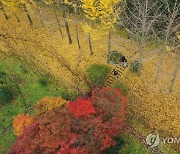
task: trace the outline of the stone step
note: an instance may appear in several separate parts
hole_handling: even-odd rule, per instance
[[[110,83],[110,84],[114,81],[112,80],[108,80],[104,83],[108,84],[106,83]]]
[[[107,80],[110,79],[114,79],[114,76],[111,74],[108,78]]]
[[[111,84],[109,82],[107,85],[106,83],[104,87],[111,87]]]
[[[118,66],[114,69],[119,70],[120,70],[124,72],[126,68],[125,68],[121,66],[122,67]]]
[[[105,87],[112,87],[112,85],[110,85],[114,82],[115,78],[113,74],[113,71],[112,71],[105,83],[104,86]],[[118,73],[116,76],[118,78],[123,74],[127,67],[123,67],[122,65],[119,65],[114,68]]]

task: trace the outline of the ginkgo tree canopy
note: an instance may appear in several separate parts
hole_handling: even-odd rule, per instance
[[[119,14],[121,13],[122,8],[118,6],[122,1],[123,0],[81,0],[82,2],[82,8],[84,12],[86,18],[91,21],[90,24],[84,24],[83,28],[85,32],[90,34],[93,40],[96,40],[103,36],[101,35],[106,35],[110,30],[114,29],[114,25],[117,23]]]
[[[89,19],[93,21],[95,21],[108,28],[111,28],[117,20],[117,15],[120,11],[120,8],[117,9],[116,6],[117,5],[122,1],[120,0],[82,0],[83,3],[82,6],[85,13],[85,16]]]

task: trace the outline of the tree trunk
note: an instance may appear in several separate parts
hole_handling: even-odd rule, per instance
[[[108,39],[108,46],[107,59],[107,63],[110,63],[110,59],[111,45],[111,34],[109,30]]]
[[[62,38],[63,38],[63,33],[62,32],[60,23],[55,9],[55,5],[53,8],[54,9],[54,13],[56,18],[59,30],[60,33]]]
[[[41,23],[42,26],[45,27],[43,22],[42,19],[41,13],[39,9],[39,4],[38,3],[40,2],[37,2],[36,6],[38,14],[39,14]]]
[[[25,5],[23,5],[24,11],[25,11],[30,25],[34,25],[33,24],[32,20],[29,14]]]
[[[75,10],[75,17],[76,31],[76,37],[77,43],[79,50],[79,54],[78,59],[79,63],[81,60],[82,52],[80,43],[79,38],[78,26],[77,21],[77,8],[76,6],[74,12]]]
[[[172,93],[172,89],[176,78],[179,66],[180,65],[176,65],[173,75],[173,78],[172,78],[169,90],[169,93]]]
[[[62,9],[64,21],[67,33],[69,41],[69,44],[72,44],[72,40],[69,28],[69,25],[67,20],[66,15],[63,4],[62,6]]]
[[[139,59],[139,64],[138,75],[139,77],[141,73],[142,63],[142,57],[143,59],[142,55],[143,57],[144,45],[144,38],[142,35],[141,42],[141,43],[139,51],[140,56]]]
[[[165,52],[166,49],[164,44],[162,50],[163,53],[161,55],[160,60],[158,64],[158,66],[155,77],[154,82],[155,84],[157,82],[158,76],[160,72],[163,61],[164,57],[165,57],[166,51]]]
[[[166,45],[169,37],[170,31],[171,26],[173,22],[172,19],[169,21],[169,23],[167,27],[166,33],[165,37],[166,35],[165,41],[163,45],[162,50],[163,53],[161,54],[160,61],[159,62],[157,71],[155,77],[154,83],[156,83],[158,78],[159,73],[163,62],[164,56],[165,58],[166,49]]]
[[[19,24],[20,22],[20,20],[16,13],[15,12],[15,16],[18,22]]]
[[[3,13],[6,20],[8,20],[9,19],[3,7],[1,9]]]
[[[91,37],[89,33],[88,36],[88,38],[90,50],[90,54],[93,55],[92,45],[91,41]]]

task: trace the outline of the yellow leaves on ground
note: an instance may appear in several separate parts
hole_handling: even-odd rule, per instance
[[[44,112],[51,109],[55,107],[61,107],[67,103],[68,102],[60,97],[54,98],[46,97],[37,102],[37,106],[36,106],[40,112]]]
[[[20,114],[15,117],[13,117],[13,125],[15,134],[19,136],[20,135],[24,132],[23,131],[24,127],[29,125],[33,123],[33,118],[26,114]]]
[[[129,90],[129,97],[130,99],[129,108],[134,111],[132,115],[140,119],[144,119],[149,126],[155,130],[160,131],[162,130],[175,136],[179,135],[180,129],[180,119],[179,121],[180,113],[180,105],[178,102],[178,97],[180,82],[179,83],[178,73],[173,89],[173,94],[169,94],[168,90],[174,69],[175,65],[174,64],[175,54],[169,51],[165,56],[158,81],[155,85],[154,78],[159,58],[160,58],[157,53],[149,50],[144,52],[143,59],[143,65],[142,70],[140,78],[130,72],[123,78],[120,80],[125,83]]]
[[[139,78],[135,75],[129,72],[126,76],[126,77],[121,79],[121,81],[125,83],[128,87],[129,91],[129,97],[130,101],[129,105],[129,109],[133,110],[135,114],[134,116],[141,119],[145,119],[146,123],[153,129],[159,131],[163,130],[175,136],[179,135],[180,129],[180,123],[179,119],[180,115],[180,104],[179,106],[178,101],[176,98],[169,94],[163,94],[159,92],[152,91],[148,86],[152,86],[150,85],[146,85],[143,81],[145,80],[140,78]]]
[[[8,39],[8,40],[13,48],[13,54],[22,59],[30,63],[30,65],[36,66],[38,70],[42,70],[49,74],[53,75],[58,81],[63,82],[70,88],[78,87],[81,89],[86,89],[86,83],[78,79],[86,74],[86,70],[92,63],[103,64],[107,64],[107,38],[102,35],[98,34],[98,31],[91,28],[87,27],[87,31],[95,35],[98,40],[93,40],[92,43],[94,55],[90,55],[87,35],[83,32],[84,23],[78,22],[79,30],[79,36],[82,52],[82,61],[78,64],[79,51],[77,46],[74,19],[69,19],[70,31],[74,42],[69,46],[67,37],[61,39],[52,8],[41,8],[41,11],[46,28],[42,28],[39,23],[39,17],[35,14],[31,15],[35,24],[34,23],[34,28],[30,27],[23,13],[18,14],[21,20],[21,24],[18,24],[13,18],[8,22],[3,21],[3,15],[0,13],[0,28],[0,33],[4,34],[5,33],[9,34],[15,38],[19,38],[19,40]],[[179,120],[180,114],[178,102],[175,95],[179,93],[179,80],[177,76],[174,86],[173,96],[166,93],[161,94],[159,91],[168,88],[168,84],[172,77],[173,67],[174,65],[173,60],[174,58],[170,52],[165,56],[162,71],[157,84],[153,84],[154,74],[156,71],[159,54],[150,50],[144,51],[143,60],[142,74],[140,78],[129,72],[120,80],[128,86],[130,100],[129,107],[137,113],[133,116],[144,118],[151,127],[158,130],[164,130],[175,135],[180,131],[180,124]],[[140,56],[137,54],[131,59],[128,58],[138,51],[138,47],[136,43],[131,40],[124,39],[112,33],[112,50],[117,50],[121,53],[126,56],[129,63],[133,60],[137,59]],[[68,67],[74,71],[79,72],[78,78],[70,72],[67,68],[62,65],[63,61],[70,66]],[[4,51],[9,51],[7,47],[7,42],[2,40],[1,47]],[[66,35],[65,27],[63,22],[61,22],[63,34]],[[58,59],[60,55],[64,59]],[[45,103],[47,109],[49,105]],[[64,20],[60,17],[60,21]],[[57,54],[53,54],[55,50]],[[88,2],[92,4],[91,0]]]

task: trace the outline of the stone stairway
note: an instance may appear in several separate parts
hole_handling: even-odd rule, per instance
[[[103,87],[111,87],[113,82],[122,76],[122,75],[125,71],[128,66],[126,67],[125,67],[121,65],[116,65],[112,71],[111,72],[108,78]],[[114,71],[115,69],[118,73],[115,77],[114,73]]]

